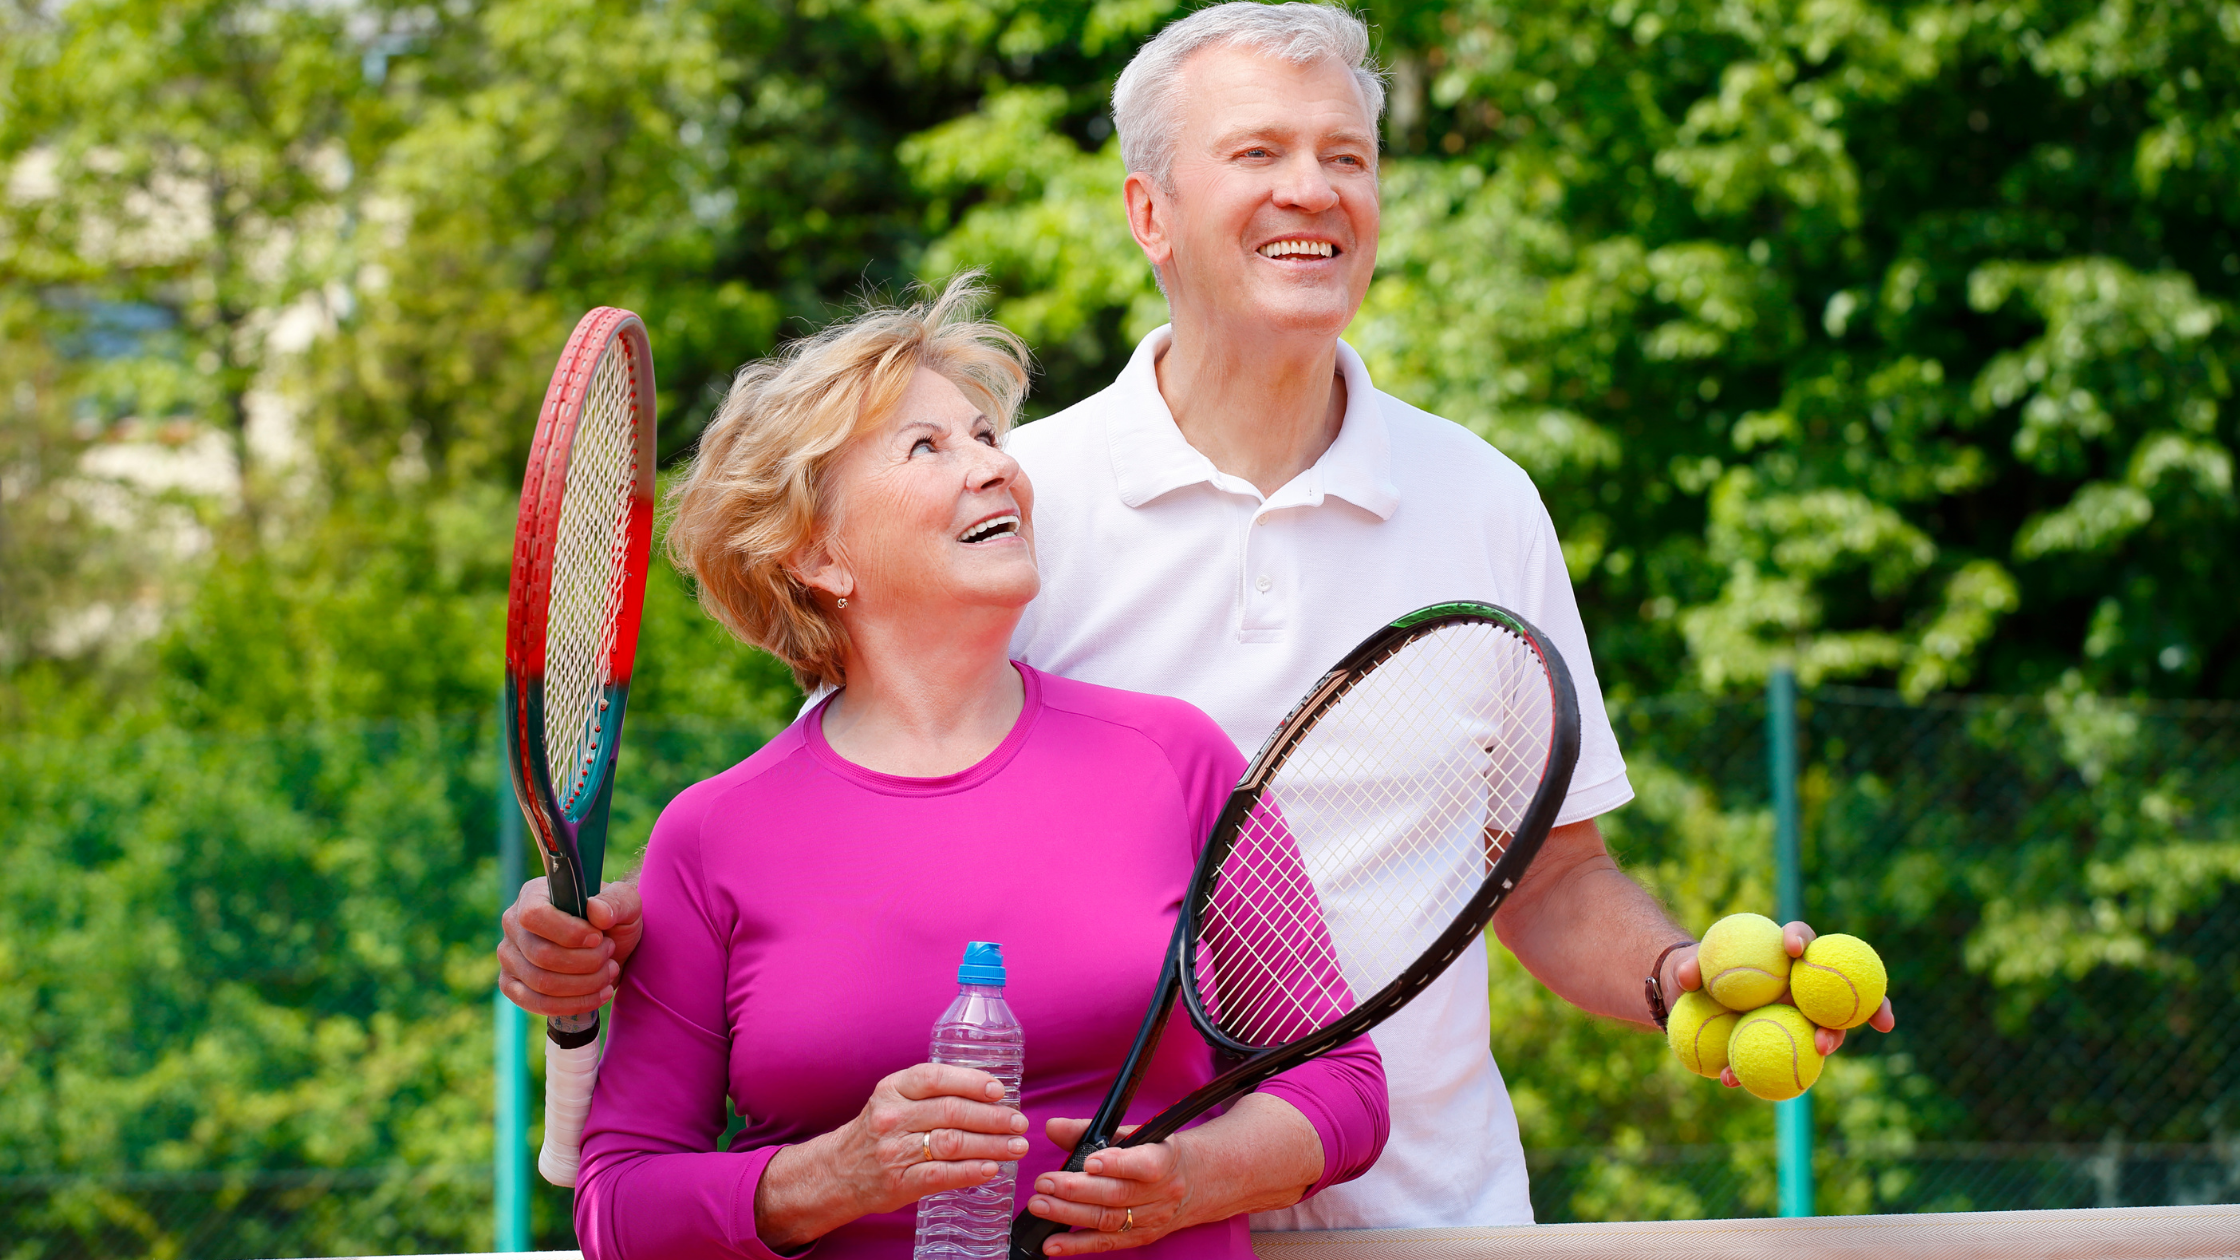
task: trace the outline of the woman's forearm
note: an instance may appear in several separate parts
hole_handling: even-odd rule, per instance
[[[1241,1097],[1225,1114],[1170,1138],[1183,1165],[1188,1197],[1176,1228],[1226,1219],[1237,1214],[1275,1210],[1293,1205],[1325,1175],[1325,1156],[1317,1129],[1296,1107],[1279,1098],[1257,1093]]]
[[[925,1063],[889,1075],[880,1082],[858,1117],[837,1129],[776,1153],[765,1167],[754,1194],[755,1234],[774,1252],[795,1251],[863,1215],[894,1210],[931,1193],[980,1184],[997,1174],[1000,1160],[1020,1158],[1027,1152],[1025,1116],[1002,1103],[1005,1086],[986,1072],[959,1066]]]
[[[829,1133],[779,1151],[768,1164],[755,1191],[754,1215],[758,1236],[771,1250],[783,1253],[797,1250],[866,1213],[860,1198],[837,1170],[842,1164],[834,1147],[839,1135]]]

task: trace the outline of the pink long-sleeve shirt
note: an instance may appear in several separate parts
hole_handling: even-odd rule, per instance
[[[1039,1174],[1060,1168],[1065,1154],[1042,1133],[1046,1119],[1093,1115],[1142,1019],[1198,851],[1243,767],[1234,745],[1206,715],[1180,701],[1072,682],[1019,665],[1026,701],[1012,732],[981,763],[954,775],[928,779],[884,775],[844,761],[822,738],[820,705],[742,764],[680,793],[655,825],[640,880],[647,932],[624,975],[585,1135],[575,1223],[588,1260],[721,1256],[776,1260],[758,1236],[753,1207],[758,1180],[775,1152],[852,1120],[882,1077],[927,1058],[931,1026],[956,991],[955,966],[967,940],[1002,941],[1009,975],[1007,997],[1025,1029],[1029,1152],[1020,1162],[1021,1203]],[[1359,1175],[1377,1159],[1388,1130],[1386,1087],[1375,1049],[1365,1037],[1259,1087],[1297,1107],[1319,1133],[1326,1165],[1315,1190]],[[1214,1075],[1213,1053],[1178,1010],[1127,1115],[1138,1123]],[[813,1245],[821,1260],[907,1260],[916,1205],[855,1220]],[[1146,1260],[1251,1260],[1245,1219],[1184,1229],[1139,1252]],[[746,1125],[719,1154],[727,1096]]]

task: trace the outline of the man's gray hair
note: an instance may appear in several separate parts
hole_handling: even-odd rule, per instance
[[[1385,101],[1384,75],[1371,56],[1367,25],[1342,7],[1298,1],[1276,4],[1234,0],[1202,9],[1164,28],[1139,50],[1120,75],[1113,92],[1113,118],[1127,171],[1149,173],[1162,188],[1168,188],[1181,124],[1181,69],[1193,54],[1212,45],[1246,49],[1301,66],[1329,59],[1350,69],[1373,127],[1381,118]]]

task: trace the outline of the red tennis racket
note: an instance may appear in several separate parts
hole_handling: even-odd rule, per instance
[[[509,775],[546,869],[553,905],[580,918],[599,886],[612,789],[649,565],[654,492],[656,411],[649,343],[643,323],[631,312],[601,306],[582,317],[560,356],[542,406],[525,476],[516,533],[508,610],[504,704]],[[537,1166],[549,1182],[573,1186],[581,1134],[597,1069],[599,1014],[595,1012],[548,1020],[545,1141]]]

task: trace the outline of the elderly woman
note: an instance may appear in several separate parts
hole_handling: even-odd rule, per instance
[[[621,988],[584,1143],[576,1226],[589,1258],[821,1255],[905,1260],[921,1196],[984,1182],[1016,1159],[1029,1210],[1076,1228],[1046,1245],[1051,1256],[1142,1246],[1173,1260],[1251,1260],[1244,1213],[1284,1207],[1369,1167],[1387,1132],[1382,1066],[1366,1038],[1270,1082],[1220,1115],[1155,1146],[1099,1152],[1078,1175],[1058,1171],[1137,1030],[1195,858],[1243,763],[1217,725],[1186,703],[1054,678],[1006,659],[1012,629],[1038,588],[1030,485],[999,443],[1025,388],[1024,349],[1003,330],[963,317],[971,288],[954,285],[932,304],[868,312],[742,372],[673,499],[672,556],[698,577],[703,605],[740,637],[787,660],[805,686],[834,690],[749,760],[678,795],[654,828],[641,878],[648,927]],[[966,940],[1002,940],[1028,1051],[1019,1113],[987,1073],[922,1062]],[[1134,1102],[1144,1117],[1212,1078],[1211,1050],[1177,1019]],[[745,1124],[719,1154],[727,1096]]]

